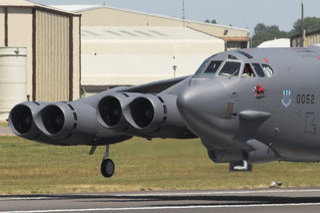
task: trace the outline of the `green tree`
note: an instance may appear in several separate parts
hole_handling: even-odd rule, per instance
[[[260,44],[265,41],[270,40],[277,38],[289,38],[289,33],[285,31],[281,31],[277,25],[274,25],[268,26],[262,23],[258,23],[254,29],[254,33],[252,37],[252,45],[253,47],[257,47]]]
[[[211,20],[211,21],[208,19],[205,20],[206,23],[217,24],[216,20],[214,19]]]
[[[320,29],[320,18],[314,17],[306,17],[304,20],[304,30],[305,28],[307,33],[308,32],[319,31]],[[293,35],[297,34],[301,34],[301,19],[299,19],[294,23],[292,31],[290,31],[290,34]]]

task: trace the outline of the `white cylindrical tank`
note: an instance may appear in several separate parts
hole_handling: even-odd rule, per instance
[[[26,52],[26,48],[16,47],[1,47],[0,50],[0,121],[7,120],[9,112],[13,106],[19,103],[27,100],[26,94],[27,84],[27,66],[26,61],[27,57]]]

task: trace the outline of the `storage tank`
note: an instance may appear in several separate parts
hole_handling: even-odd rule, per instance
[[[26,63],[27,59],[26,52],[26,48],[16,47],[0,47],[0,121],[5,121],[8,117],[9,112],[13,106],[20,102],[27,101],[27,90],[26,92],[27,86],[27,67]]]

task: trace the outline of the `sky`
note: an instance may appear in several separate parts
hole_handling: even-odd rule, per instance
[[[203,22],[207,19],[211,20],[215,19],[218,24],[229,25],[248,29],[252,31],[257,23],[263,23],[267,25],[277,25],[281,28],[279,29],[288,31],[291,30],[294,23],[297,19],[301,17],[301,0],[184,0],[185,8],[185,18],[191,20]],[[182,18],[182,5],[183,0],[31,0],[31,1],[47,5],[60,4],[101,4],[105,2],[107,6],[143,12]],[[305,17],[312,16],[320,17],[320,0],[304,0],[305,13]]]

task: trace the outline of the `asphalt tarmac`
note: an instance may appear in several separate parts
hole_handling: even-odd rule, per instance
[[[141,212],[145,213],[150,212],[162,213],[163,212],[172,212],[179,213],[198,212],[202,213],[211,212],[220,212],[227,213],[231,212],[244,213],[263,212],[302,213],[300,212],[316,213],[320,213],[320,188],[309,188],[307,189],[275,189],[253,190],[217,191],[163,191],[116,193],[82,194],[77,194],[51,195],[47,194],[37,195],[22,195],[0,196],[0,213],[5,212],[11,213],[30,212],[46,213],[47,212]]]

